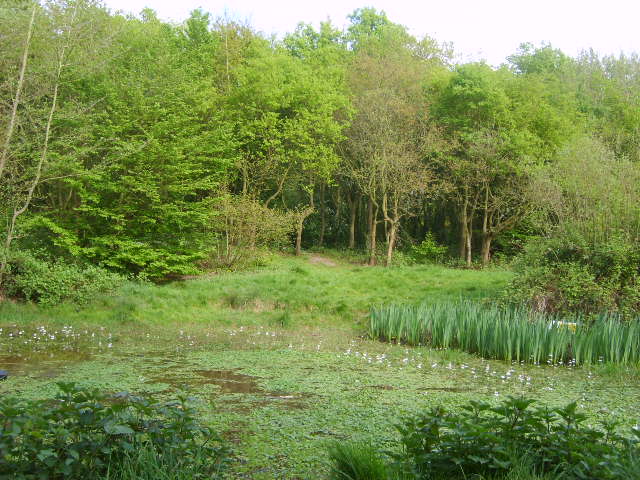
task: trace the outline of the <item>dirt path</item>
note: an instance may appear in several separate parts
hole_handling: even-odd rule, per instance
[[[332,260],[328,258],[317,255],[313,255],[309,258],[309,262],[313,264],[319,264],[330,267],[336,267],[337,263]]]

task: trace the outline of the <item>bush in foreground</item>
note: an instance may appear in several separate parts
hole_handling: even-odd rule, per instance
[[[619,434],[616,422],[602,421],[597,428],[586,424],[586,416],[578,411],[575,402],[561,408],[534,407],[531,399],[510,397],[497,406],[472,401],[457,413],[450,413],[440,406],[407,419],[399,426],[401,453],[389,454],[395,461],[384,469],[379,456],[355,446],[334,446],[330,451],[334,472],[333,479],[358,480],[366,478],[359,473],[375,468],[375,479],[438,479],[489,478],[493,479],[560,478],[564,480],[625,480],[640,477],[640,432],[634,429],[632,436],[626,437]]]
[[[123,393],[110,398],[96,390],[80,388],[73,384],[58,383],[60,391],[53,400],[23,401],[13,398],[0,398],[0,478],[25,479],[72,479],[105,478],[120,480],[139,478],[177,479],[220,478],[227,465],[229,452],[219,437],[197,420],[197,413],[184,395],[170,403],[159,403],[145,397],[136,397]],[[163,471],[174,476],[156,476],[153,471]]]

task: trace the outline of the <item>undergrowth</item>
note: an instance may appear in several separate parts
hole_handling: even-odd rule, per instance
[[[626,480],[640,477],[640,432],[634,428],[629,436],[622,435],[615,420],[603,419],[598,426],[587,425],[586,416],[578,410],[575,402],[559,408],[535,407],[533,399],[510,397],[497,405],[472,401],[463,406],[462,410],[452,413],[439,406],[405,419],[398,427],[400,438],[399,448],[386,454],[391,460],[383,460],[382,454],[366,444],[334,444],[329,451],[333,469],[332,479],[353,480],[438,479],[506,479],[513,480],[536,479],[591,480]]]
[[[0,402],[0,478],[20,480],[37,479],[65,479],[108,478],[122,480],[130,478],[174,478],[170,477],[149,477],[154,469],[170,468],[192,475],[175,478],[220,478],[228,463],[229,451],[224,442],[209,428],[200,423],[198,414],[185,395],[179,395],[174,402],[157,402],[148,397],[131,396],[125,393],[109,396],[96,389],[81,388],[72,383],[57,383],[60,391],[53,399],[23,400],[4,396]]]

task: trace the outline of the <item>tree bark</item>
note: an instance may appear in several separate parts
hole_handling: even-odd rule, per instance
[[[468,198],[465,194],[464,202],[460,212],[460,235],[459,252],[459,256],[461,260],[465,260],[466,256],[467,242],[467,234],[468,214],[467,210],[468,206]]]
[[[304,222],[315,210],[313,206],[308,206],[304,208],[299,210],[295,214],[296,238],[295,253],[296,257],[302,254],[301,245],[302,237]]]
[[[492,236],[489,230],[489,190],[488,185],[485,189],[485,194],[483,210],[482,238],[481,255],[482,261],[482,265],[485,266],[489,264],[490,258],[490,249],[492,238]]]
[[[395,246],[397,235],[400,225],[401,214],[399,208],[399,199],[397,195],[393,195],[392,206],[390,210],[388,207],[386,194],[383,200],[383,209],[385,222],[388,226],[387,231],[387,254],[385,262],[385,266],[391,266],[393,253]],[[391,211],[392,216],[388,215]]]
[[[471,226],[467,222],[466,231],[466,263],[467,267],[471,267],[472,265],[472,231]]]
[[[390,226],[389,230],[387,250],[387,253],[385,266],[387,267],[391,266],[393,252],[395,245],[397,234],[397,225],[394,221]]]

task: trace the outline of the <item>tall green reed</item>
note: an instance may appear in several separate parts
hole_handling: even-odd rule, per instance
[[[422,304],[417,306],[393,305],[375,307],[371,310],[369,332],[372,337],[380,340],[401,342],[413,345],[429,345],[435,348],[455,348],[487,358],[538,364],[583,364],[612,363],[626,365],[640,363],[640,319],[624,321],[616,314],[603,314],[588,323],[579,317],[569,319],[532,312],[522,308],[502,308],[468,301]]]

